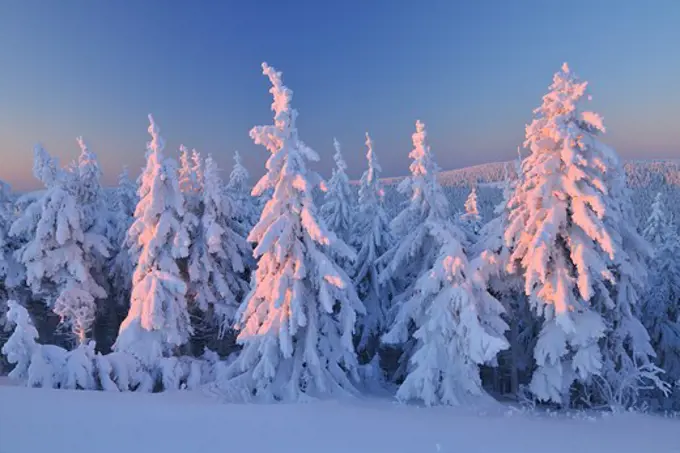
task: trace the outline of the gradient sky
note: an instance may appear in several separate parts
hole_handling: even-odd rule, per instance
[[[294,1],[50,0],[0,0],[0,177],[19,190],[38,187],[31,174],[33,144],[40,142],[64,164],[79,155],[75,137],[82,134],[100,159],[107,185],[113,183],[124,164],[136,174],[143,164],[148,113],[154,114],[172,156],[181,143],[212,155],[229,171],[232,154],[238,148],[254,177],[262,174],[268,152],[252,143],[247,133],[253,125],[271,123],[269,85],[259,66],[264,60],[284,72],[284,81],[293,91],[301,138],[320,153],[323,161],[315,167],[327,176],[332,165],[332,137],[341,141],[351,177],[359,177],[364,165],[364,131],[370,131],[386,176],[406,174],[415,119],[426,122],[432,147],[440,166],[447,169],[512,158],[523,138],[524,128],[563,60],[590,83],[594,109],[603,115],[608,129],[606,140],[625,158],[680,158],[680,0],[650,2],[602,0],[560,2],[548,0],[413,1],[397,0]]]

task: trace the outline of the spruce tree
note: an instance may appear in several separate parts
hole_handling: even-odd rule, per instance
[[[411,175],[402,185],[402,191],[410,186],[411,196],[409,204],[393,221],[394,230],[402,232],[399,242],[383,256],[387,260],[383,278],[404,275],[414,280],[395,300],[396,315],[393,323],[383,339],[387,344],[405,345],[401,361],[405,377],[396,396],[403,401],[420,400],[427,405],[444,404],[459,405],[484,394],[479,373],[479,366],[494,361],[497,353],[508,346],[503,334],[507,326],[501,318],[503,307],[486,291],[487,277],[482,267],[470,262],[461,244],[462,233],[451,223],[448,203],[436,178],[437,168],[428,144],[424,124],[418,120],[413,140]]]
[[[493,371],[493,387],[498,394],[509,393],[517,396],[521,387],[529,382],[533,365],[533,351],[538,332],[537,323],[530,309],[521,276],[508,271],[509,260],[513,244],[506,244],[504,234],[508,224],[509,211],[508,204],[515,188],[519,183],[518,177],[521,173],[521,159],[515,162],[515,177],[512,177],[512,172],[506,167],[501,201],[494,210],[495,216],[481,228],[477,240],[472,249],[472,253],[489,274],[488,288],[490,293],[499,300],[505,309],[505,316],[509,326],[506,335],[510,348],[499,355],[499,364]],[[509,381],[500,379],[502,375],[509,376]]]
[[[239,152],[237,150],[234,154],[234,164],[227,183],[226,192],[238,208],[233,213],[234,217],[243,228],[243,232],[246,236],[257,222],[261,210],[255,198],[251,195],[250,176],[248,170],[243,166]]]
[[[258,262],[250,293],[246,297],[238,314],[240,333],[237,341],[244,346],[238,358],[221,376],[221,385],[224,390],[241,397],[269,400],[295,400],[354,391],[353,379],[357,379],[357,361],[353,343],[356,315],[363,313],[363,307],[348,276],[324,251],[328,248],[341,255],[353,258],[353,251],[333,234],[319,217],[311,191],[322,181],[317,174],[307,169],[306,161],[317,161],[319,156],[299,139],[295,123],[297,112],[291,107],[292,91],[282,84],[281,74],[264,62],[263,71],[272,83],[274,125],[254,127],[250,134],[255,143],[264,146],[272,153],[266,165],[268,170],[252,191],[257,196],[272,188],[274,190],[248,240],[258,244],[254,252]]]
[[[244,278],[252,253],[252,249],[243,236],[238,231],[242,229],[234,217],[237,207],[232,199],[224,193],[223,185],[216,162],[209,156],[205,159],[204,174],[204,187],[202,193],[202,211],[197,238],[192,244],[192,251],[189,270],[191,284],[194,289],[193,301],[202,313],[210,312],[219,326],[219,337],[234,324],[236,312],[244,294],[248,291],[248,284]]]
[[[203,188],[202,173],[202,164],[199,153],[195,150],[190,153],[184,145],[181,145],[179,149],[180,153],[180,167],[178,171],[178,183],[184,202],[184,210],[182,216],[182,228],[188,234],[190,243],[195,243],[199,234],[199,220],[202,215],[202,197],[201,193]],[[188,287],[189,299],[193,301],[194,288]],[[186,263],[181,263],[181,269],[185,272]]]
[[[352,193],[349,183],[349,179],[346,173],[347,166],[342,155],[340,145],[336,138],[334,141],[334,148],[335,150],[334,159],[336,166],[333,170],[332,176],[329,181],[324,203],[321,208],[321,212],[325,223],[336,235],[346,243],[349,243],[351,227],[353,222]]]
[[[15,251],[19,248],[20,244],[15,237],[10,236],[10,230],[13,223],[16,219],[14,200],[11,187],[6,183],[0,180],[0,292],[0,324],[2,323],[3,301],[10,297],[14,291],[21,283],[24,276],[24,270],[22,265],[16,260]]]
[[[113,223],[115,228],[114,237],[114,246],[116,251],[109,263],[111,285],[115,290],[113,296],[117,306],[127,310],[129,304],[134,266],[128,252],[128,246],[126,242],[127,233],[134,220],[135,208],[138,202],[137,186],[129,177],[128,171],[125,167],[119,176],[118,186],[115,191],[113,214]]]
[[[97,270],[93,257],[107,257],[109,245],[105,237],[94,228],[92,219],[85,216],[93,216],[94,210],[87,203],[78,167],[59,169],[56,162],[40,146],[35,149],[34,174],[46,185],[46,192],[39,200],[35,201],[11,227],[10,234],[18,238],[26,238],[27,242],[17,251],[17,256],[26,269],[26,282],[34,296],[40,297],[62,320],[72,331],[80,344],[85,344],[89,337],[97,309],[95,300],[107,297],[106,290],[95,280],[93,272]]]
[[[663,379],[671,385],[680,380],[680,260],[680,238],[677,231],[677,225],[667,213],[668,211],[663,195],[658,193],[652,205],[652,211],[644,230],[644,236],[652,245],[654,253],[649,266],[649,279],[642,309],[642,319],[649,332],[656,355],[656,364],[664,370]],[[679,405],[677,395],[673,404]]]
[[[189,207],[194,210],[196,209],[195,205],[199,203],[201,187],[202,187],[200,154],[195,149],[190,153],[188,149],[184,145],[180,145],[179,151],[180,155],[180,167],[178,171],[178,182],[180,190],[184,195],[185,201]]]
[[[171,356],[177,352],[177,348],[188,341],[192,331],[186,301],[186,284],[178,266],[178,260],[187,258],[190,244],[188,234],[183,225],[184,199],[177,180],[177,170],[175,162],[163,155],[164,142],[151,115],[149,115],[151,140],[147,146],[147,164],[142,174],[139,192],[140,199],[135,211],[135,219],[128,232],[127,241],[132,261],[137,263],[133,274],[130,307],[127,317],[121,325],[119,335],[114,346],[114,350],[134,355],[148,371],[158,367],[162,357]]]
[[[569,405],[574,382],[579,382],[584,398],[597,399],[613,405],[626,405],[635,399],[640,381],[649,380],[658,383],[657,372],[651,363],[652,351],[647,332],[635,315],[646,272],[643,262],[648,249],[633,227],[623,169],[615,152],[600,142],[598,137],[605,131],[601,117],[595,113],[583,110],[581,105],[588,84],[579,80],[565,63],[554,77],[549,93],[545,95],[532,123],[527,126],[525,146],[532,153],[522,162],[522,177],[509,204],[509,226],[505,233],[506,243],[512,244],[511,269],[523,274],[525,291],[536,314],[544,323],[533,354],[537,365],[529,388],[538,399]]]
[[[366,309],[366,314],[359,319],[360,340],[357,346],[365,361],[370,361],[376,354],[379,344],[379,338],[388,328],[389,296],[387,288],[379,283],[379,272],[377,261],[393,244],[393,240],[384,206],[384,193],[380,180],[381,168],[370,137],[367,132],[366,139],[368,168],[363,174],[360,181],[358,214],[354,223],[352,236],[358,252],[354,267],[353,274],[357,291]]]
[[[9,231],[16,217],[14,206],[14,198],[11,191],[11,186],[0,180],[0,349],[7,339],[9,332],[4,328],[7,320],[5,315],[8,310],[6,302],[10,297],[14,297],[19,290],[23,279],[24,269],[16,260],[15,253],[20,245],[16,238],[10,236]],[[0,374],[3,374],[4,363],[0,355]]]
[[[461,225],[467,236],[468,244],[474,244],[478,239],[479,232],[482,226],[481,217],[479,213],[477,202],[477,191],[476,186],[473,185],[464,205],[465,211],[461,216],[460,221]]]

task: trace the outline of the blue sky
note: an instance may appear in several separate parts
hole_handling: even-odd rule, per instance
[[[444,169],[513,158],[532,113],[563,61],[590,83],[594,109],[603,115],[608,129],[606,140],[625,158],[680,158],[680,25],[680,2],[656,0],[652,3],[610,0],[561,2],[524,0],[436,1],[280,1],[66,0],[62,1],[0,0],[0,177],[19,189],[37,187],[31,175],[32,146],[39,141],[65,164],[79,154],[75,137],[82,134],[101,160],[106,182],[112,184],[124,164],[136,173],[143,164],[148,112],[155,114],[172,156],[181,143],[213,154],[228,171],[232,154],[238,148],[254,177],[262,174],[268,151],[251,143],[248,132],[253,125],[271,123],[269,85],[259,66],[264,60],[284,72],[284,81],[293,91],[301,137],[323,157],[316,168],[327,175],[331,169],[334,135],[342,143],[351,177],[359,177],[364,165],[364,132],[370,131],[386,176],[406,174],[415,119],[427,123],[432,149]]]

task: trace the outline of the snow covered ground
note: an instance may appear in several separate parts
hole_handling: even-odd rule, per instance
[[[251,453],[289,452],[334,453],[530,453],[534,452],[549,453],[673,453],[680,452],[677,434],[680,429],[680,420],[634,414],[579,416],[574,417],[524,414],[502,407],[482,413],[471,413],[449,408],[422,408],[400,405],[384,400],[371,400],[336,402],[331,401],[292,405],[245,405],[225,404],[200,393],[181,392],[160,394],[134,394],[36,389],[13,386],[6,380],[0,382],[0,453],[85,452],[91,453],[152,452],[172,453],[237,451]]]

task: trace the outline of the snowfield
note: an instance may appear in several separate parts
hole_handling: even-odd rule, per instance
[[[338,453],[536,453],[671,453],[680,452],[677,440],[680,421],[639,414],[553,416],[528,414],[500,405],[483,413],[441,407],[428,409],[397,404],[387,400],[329,401],[300,404],[251,405],[222,403],[210,396],[194,392],[177,392],[157,394],[116,393],[38,389],[10,386],[6,380],[0,387],[0,453],[74,453],[84,451],[91,453],[156,452],[170,453],[240,451],[251,453],[289,452]]]

